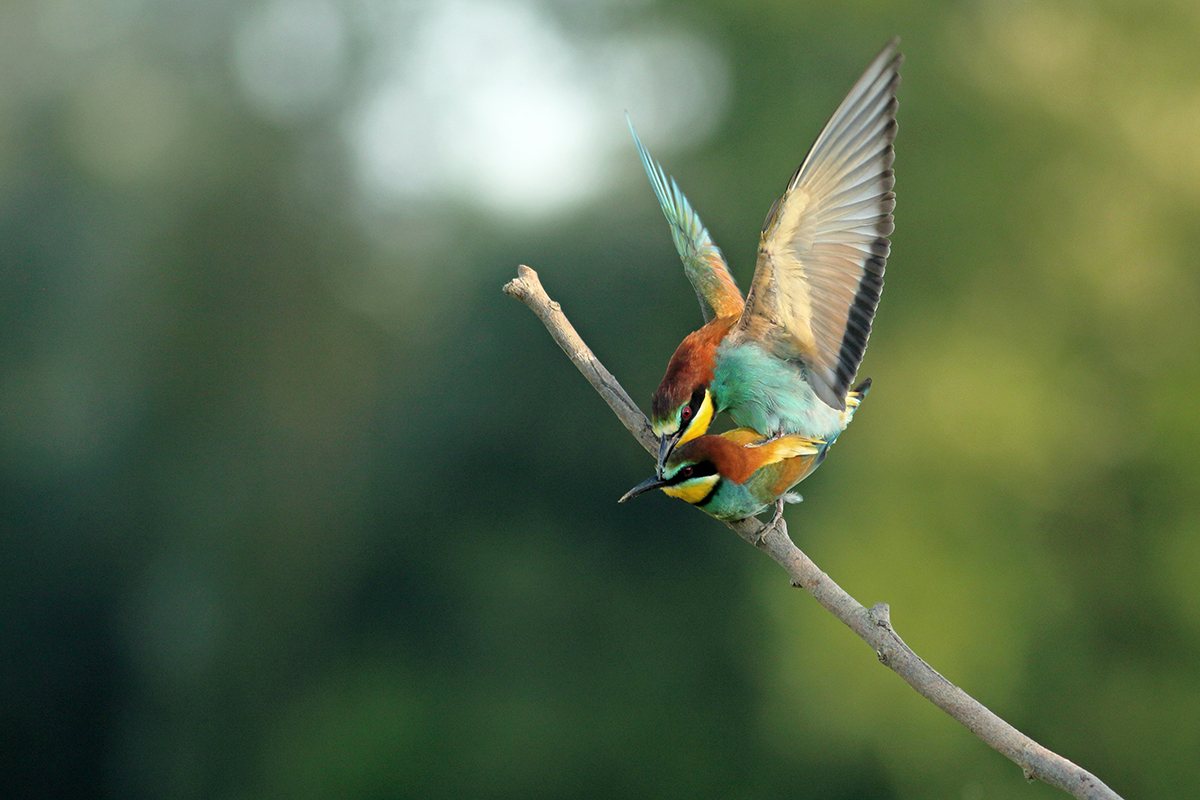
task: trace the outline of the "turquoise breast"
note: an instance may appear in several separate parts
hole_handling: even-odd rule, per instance
[[[718,410],[727,411],[738,425],[751,427],[766,435],[797,433],[811,438],[832,440],[843,430],[846,422],[844,413],[827,405],[818,398],[805,378],[806,368],[798,362],[784,361],[768,353],[754,343],[730,344],[727,339],[716,349],[714,375],[711,388]]]

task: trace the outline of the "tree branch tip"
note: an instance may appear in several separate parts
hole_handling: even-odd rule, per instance
[[[525,265],[519,265],[517,271],[517,277],[505,284],[502,290],[506,294],[519,300],[526,302],[540,286],[540,281],[536,272]]]
[[[509,281],[502,287],[502,291],[506,294],[517,299],[521,299],[528,293],[528,288],[520,276]]]
[[[891,630],[890,613],[890,605],[884,602],[878,602],[868,611],[868,615],[876,626]]]

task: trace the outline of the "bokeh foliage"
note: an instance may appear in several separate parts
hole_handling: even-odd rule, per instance
[[[88,3],[17,1],[0,10],[0,638],[0,779],[17,797],[810,797],[815,798],[1052,797],[881,668],[870,651],[722,526],[664,496],[614,504],[652,465],[525,310],[498,291],[520,262],[533,266],[593,349],[638,400],[648,398],[676,341],[700,320],[631,145],[619,187],[579,209],[523,223],[450,202],[363,212],[330,120],[285,125],[255,114],[232,81],[220,42],[238,16],[235,4],[113,3],[152,21],[64,52],[45,43],[46,26]],[[1200,366],[1200,191],[1200,7],[1192,2],[1027,0],[1017,3],[628,3],[614,25],[702,29],[729,59],[732,91],[716,133],[692,149],[660,151],[747,286],[760,219],[845,89],[887,37],[900,33],[906,55],[897,148],[897,227],[886,289],[862,373],[875,379],[870,399],[788,517],[794,539],[861,602],[889,601],[897,629],[932,665],[1025,732],[1090,769],[1128,798],[1188,797],[1200,748]],[[592,19],[573,4],[547,4],[538,12],[578,30]],[[314,151],[327,169],[313,176],[295,165]]]

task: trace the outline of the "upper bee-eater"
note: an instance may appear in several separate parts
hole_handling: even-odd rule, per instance
[[[674,448],[657,474],[632,489],[621,498],[621,502],[659,487],[669,495],[683,499],[718,519],[733,521],[751,517],[775,505],[775,516],[763,529],[773,526],[782,514],[783,502],[797,502],[800,496],[791,494],[789,490],[815,470],[823,460],[833,442],[811,439],[797,435],[785,435],[766,442],[755,429],[743,427],[717,435],[704,435],[690,439]],[[870,386],[866,383],[847,394],[847,414],[851,416]]]
[[[895,205],[893,162],[900,55],[894,38],[870,64],[831,117],[780,198],[771,207],[761,234],[756,267],[748,298],[744,302],[721,253],[678,186],[649,155],[634,132],[634,138],[690,280],[697,293],[706,324],[680,343],[652,400],[652,429],[660,439],[659,470],[665,466],[672,449],[705,433],[716,413],[727,411],[737,424],[760,432],[769,440],[794,433],[808,439],[832,442],[851,420],[845,399],[865,351],[882,286]]]

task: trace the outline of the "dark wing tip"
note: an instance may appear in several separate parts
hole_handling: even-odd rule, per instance
[[[869,257],[865,263],[865,269],[849,311],[835,369],[835,380],[831,389],[840,398],[844,398],[856,374],[865,352],[884,283],[885,262],[888,245],[887,239],[882,237],[877,243],[883,248],[883,252]]]

